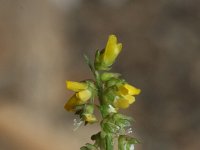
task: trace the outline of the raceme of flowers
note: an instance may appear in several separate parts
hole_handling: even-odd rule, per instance
[[[118,73],[109,72],[113,64],[120,53],[122,49],[122,44],[117,42],[117,37],[114,35],[110,35],[107,42],[105,48],[101,50],[97,50],[93,64],[86,55],[85,57],[86,62],[89,66],[94,76],[94,80],[85,80],[80,82],[72,81],[66,81],[67,89],[72,91],[75,93],[69,99],[66,103],[64,107],[67,111],[73,112],[80,117],[81,121],[86,123],[84,124],[90,124],[100,122],[101,131],[91,137],[94,142],[94,144],[87,143],[85,146],[81,147],[81,150],[113,150],[114,146],[114,142],[113,139],[117,137],[118,139],[118,150],[130,150],[134,148],[134,144],[138,144],[138,140],[129,136],[125,133],[128,127],[130,127],[133,120],[132,118],[121,114],[119,112],[120,109],[127,109],[130,105],[134,103],[136,99],[135,97],[140,94],[141,90],[130,84],[122,78],[120,74]],[[95,109],[98,109],[101,114],[102,118],[98,120],[94,112]]]

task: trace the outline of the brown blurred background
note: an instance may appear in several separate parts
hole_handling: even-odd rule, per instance
[[[200,128],[200,0],[194,0],[0,0],[0,150],[77,150],[89,140],[91,134],[97,132],[99,125],[93,125],[82,127],[77,131],[73,132],[73,123],[74,115],[64,111],[63,105],[72,93],[65,90],[65,80],[80,80],[91,77],[88,67],[84,64],[83,54],[87,54],[92,58],[96,49],[104,47],[109,34],[114,33],[119,37],[119,41],[123,43],[123,50],[113,68],[114,71],[122,73],[125,79],[137,87],[142,88],[142,94],[138,96],[135,105],[131,106],[129,112],[124,112],[134,117],[137,122],[133,125],[133,133],[143,142],[135,148],[141,150],[199,150]]]

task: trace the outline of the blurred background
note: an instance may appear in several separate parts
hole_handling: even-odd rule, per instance
[[[133,126],[133,134],[143,143],[136,146],[136,150],[199,150],[200,128],[200,0],[195,0],[72,0],[0,0],[0,150],[76,150],[90,140],[90,135],[99,131],[98,125],[91,125],[81,128],[74,132],[73,125],[74,115],[65,111],[62,106],[73,93],[66,90],[65,80],[73,80],[78,81],[92,77],[82,55],[87,54],[92,58],[97,48],[102,49],[105,45],[109,34],[113,33],[119,37],[119,41],[123,43],[123,50],[114,66],[113,71],[120,72],[126,80],[142,90],[142,94],[138,96],[135,104],[130,107],[129,111],[122,111],[134,117],[136,122]]]

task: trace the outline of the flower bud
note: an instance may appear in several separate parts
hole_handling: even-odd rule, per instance
[[[87,89],[88,86],[87,83],[81,82],[67,81],[66,82],[67,89],[77,92],[79,92],[79,91]]]
[[[106,44],[105,50],[104,48],[101,52],[97,51],[95,61],[95,66],[97,70],[110,70],[111,65],[115,62],[115,60],[121,51],[122,49],[122,45],[121,43],[117,43],[117,37],[114,35],[110,35],[108,39],[107,46]]]

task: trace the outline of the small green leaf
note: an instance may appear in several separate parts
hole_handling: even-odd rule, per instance
[[[84,54],[84,58],[86,63],[89,67],[90,69],[93,73],[93,75],[95,70],[93,66],[93,65],[90,60],[88,56]]]

